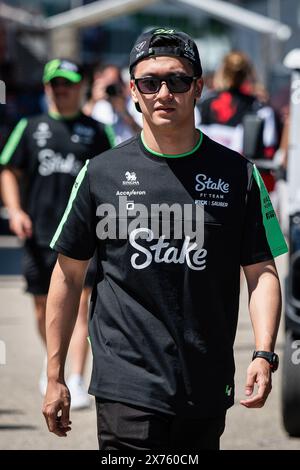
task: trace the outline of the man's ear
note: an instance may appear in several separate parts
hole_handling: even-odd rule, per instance
[[[138,103],[138,100],[136,92],[136,87],[134,82],[135,81],[131,79],[130,82],[130,86],[131,96],[134,102],[134,103]]]
[[[200,78],[196,80],[195,93],[196,100],[197,98],[198,100],[201,96],[204,84],[203,79],[204,78]]]

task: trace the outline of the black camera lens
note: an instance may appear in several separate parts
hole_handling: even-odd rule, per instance
[[[113,83],[115,84],[108,85],[106,89],[106,94],[111,97],[118,96],[122,94],[122,85],[118,83]]]

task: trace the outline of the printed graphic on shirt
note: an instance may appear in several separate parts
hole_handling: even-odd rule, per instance
[[[139,181],[137,179],[136,173],[133,171],[126,171],[125,174],[126,181],[125,179],[122,183],[125,187],[127,185],[129,186],[134,185],[138,186],[139,185]]]
[[[267,239],[273,256],[275,257],[288,251],[287,243],[284,238],[281,230],[267,190],[265,186],[261,176],[255,165],[253,167],[253,176],[260,190],[261,210],[263,218],[263,222],[266,232]]]
[[[219,97],[212,101],[211,106],[212,111],[215,113],[217,122],[225,123],[228,121],[235,115],[237,111],[237,107],[234,103],[234,102],[233,98],[231,94],[227,92],[222,92],[219,96]]]
[[[166,240],[164,235],[160,236],[158,240],[154,240],[154,235],[153,231],[147,228],[139,228],[134,230],[130,233],[129,242],[136,252],[130,257],[131,265],[134,269],[141,270],[147,268],[153,263],[164,263],[168,264],[172,263],[177,264],[186,264],[189,269],[194,270],[204,270],[206,266],[206,260],[207,250],[201,247],[188,236],[185,237],[181,248],[173,247],[170,242]],[[142,235],[146,236],[147,248],[144,243],[140,245],[137,240]]]
[[[72,153],[67,154],[65,158],[60,153],[56,153],[51,149],[43,149],[38,154],[38,159],[40,163],[38,169],[39,174],[42,176],[49,176],[54,173],[69,174],[73,176],[76,176],[84,164],[80,161],[76,160],[75,155]]]
[[[196,179],[195,189],[199,194],[199,199],[195,199],[195,203],[204,206],[227,207],[229,204],[227,195],[229,194],[230,188],[230,184],[221,178],[214,179],[209,176],[205,174],[197,174],[195,179]]]
[[[95,129],[91,127],[85,126],[81,124],[76,124],[74,127],[72,136],[71,137],[72,142],[77,143],[81,142],[81,143],[85,144],[90,145],[95,137]]]
[[[53,134],[52,133],[49,128],[49,124],[45,122],[40,122],[37,127],[36,131],[34,132],[32,137],[36,140],[36,142],[39,147],[43,147],[47,145],[48,138],[49,139],[51,139]]]

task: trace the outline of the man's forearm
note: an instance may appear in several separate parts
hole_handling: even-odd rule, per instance
[[[255,337],[255,346],[256,350],[274,351],[280,320],[281,310],[281,296],[280,285],[275,265],[269,264],[264,267],[256,282],[248,282],[249,292],[249,309]]]
[[[83,277],[76,278],[68,277],[62,270],[58,261],[53,272],[47,301],[46,324],[47,349],[48,355],[48,380],[62,381],[64,376],[64,367],[67,353],[71,337],[77,317],[78,309],[82,287]]]
[[[18,211],[16,210],[21,210],[20,193],[19,189],[19,185],[16,174],[12,171],[8,169],[3,169],[1,176],[1,194],[4,206],[6,206],[9,212]]]

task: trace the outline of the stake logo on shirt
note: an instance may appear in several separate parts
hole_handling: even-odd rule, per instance
[[[146,205],[139,203],[135,204],[131,201],[127,201],[127,197],[120,196],[118,207],[106,203],[98,206],[96,214],[100,219],[96,228],[97,237],[102,240],[108,239],[113,240],[128,239],[130,244],[138,252],[131,256],[131,266],[136,269],[144,269],[152,263],[186,263],[191,270],[203,270],[206,266],[206,250],[202,248],[204,241],[204,212],[202,206],[187,204],[182,205],[175,203],[171,205],[165,204],[151,204],[150,212]]]
[[[195,190],[200,193],[198,197],[202,199],[196,199],[195,202],[197,205],[208,206],[224,207],[228,207],[229,203],[225,200],[229,193],[230,184],[220,178],[215,179],[203,173],[204,174],[197,174],[195,178],[196,179]]]
[[[186,236],[181,247],[171,246],[170,242],[166,241],[166,235],[161,235],[156,241],[154,238],[154,233],[151,229],[145,228],[139,228],[132,231],[129,238],[130,245],[139,252],[131,255],[131,264],[133,268],[139,270],[144,269],[151,265],[152,262],[157,263],[167,263],[182,264],[186,263],[189,268],[193,270],[204,270],[206,267],[206,260],[207,250],[200,247],[188,236]],[[147,247],[138,243],[136,239],[144,235],[147,242],[154,242]]]
[[[74,153],[68,153],[65,159],[60,153],[59,153],[47,148],[42,150],[38,154],[38,159],[40,163],[38,171],[41,176],[48,176],[54,173],[58,173],[69,174],[75,177],[79,172],[83,165],[80,161],[76,160]]]
[[[208,177],[204,174],[200,174],[196,175],[196,181],[197,183],[195,187],[196,191],[203,192],[201,191],[208,190],[219,191],[223,193],[228,193],[229,191],[229,183],[227,183],[220,178],[219,177],[218,181],[214,181],[211,177]]]

